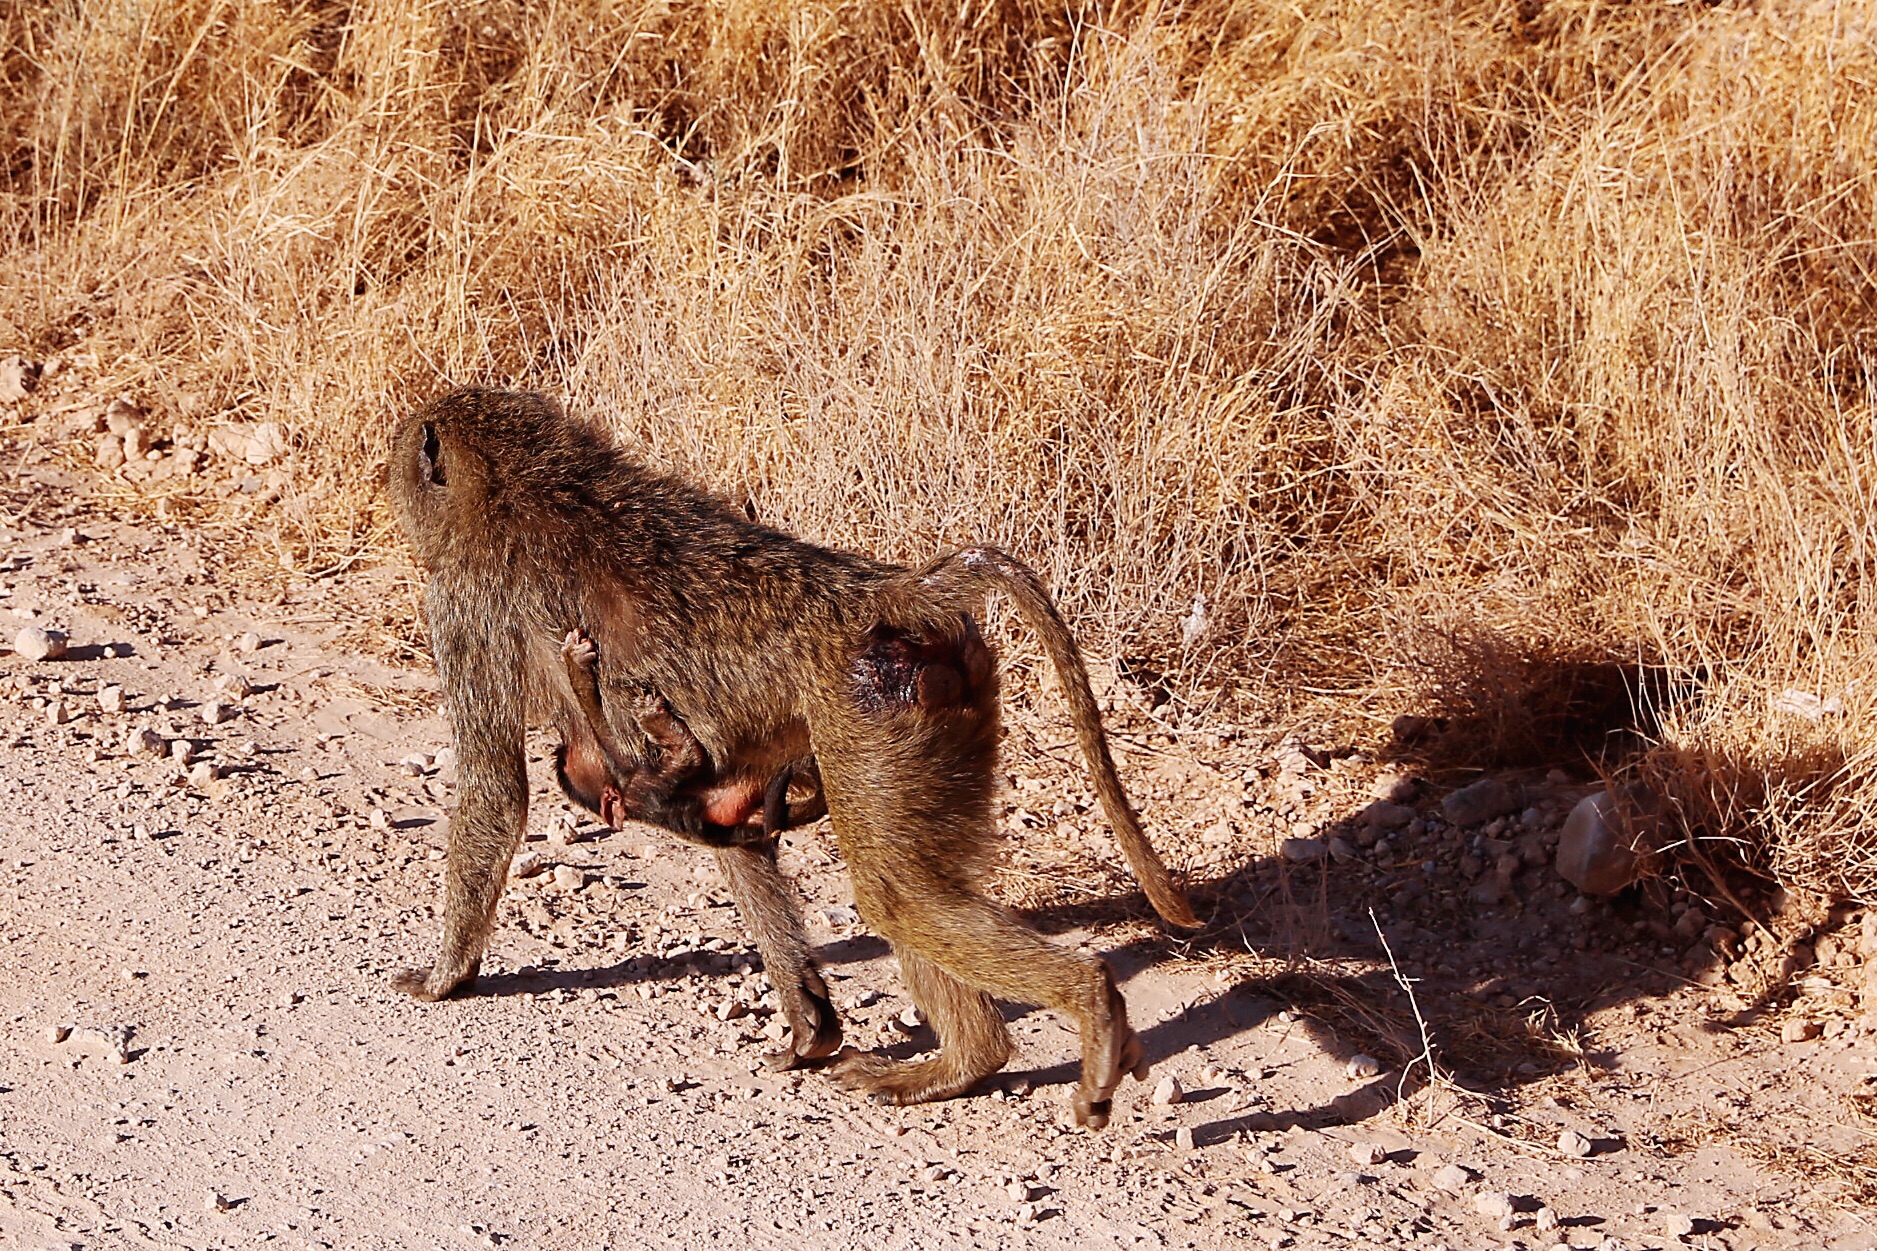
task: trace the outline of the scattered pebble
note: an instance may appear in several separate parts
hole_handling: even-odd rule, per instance
[[[528,878],[539,874],[546,867],[543,858],[538,852],[531,850],[523,850],[513,860],[510,871],[511,875],[516,878]]]
[[[1359,1142],[1351,1145],[1348,1150],[1349,1157],[1359,1166],[1372,1166],[1381,1164],[1387,1159],[1387,1153],[1383,1147],[1378,1144],[1370,1142]]]
[[[232,711],[228,706],[217,700],[204,701],[197,712],[203,723],[212,727],[220,724],[230,716]]]
[[[1380,1060],[1362,1053],[1350,1058],[1345,1067],[1347,1076],[1355,1080],[1362,1080],[1378,1076],[1383,1070]]]
[[[15,652],[29,661],[41,661],[61,658],[67,650],[67,636],[61,632],[34,625],[22,628],[16,635],[14,647]]]
[[[1557,1147],[1561,1154],[1573,1158],[1585,1158],[1591,1154],[1592,1144],[1588,1138],[1574,1130],[1566,1129],[1560,1133],[1557,1142]]]
[[[66,724],[71,720],[72,710],[62,699],[54,699],[46,706],[46,717],[48,725],[57,726]]]
[[[248,698],[253,692],[253,685],[245,675],[240,673],[227,673],[218,678],[215,685],[217,689],[235,699]]]
[[[1607,895],[1622,890],[1635,880],[1640,867],[1640,860],[1634,851],[1622,841],[1609,822],[1617,807],[1609,791],[1601,791],[1584,798],[1570,811],[1560,835],[1555,864],[1559,875],[1588,895]]]
[[[179,765],[186,769],[192,764],[194,748],[190,740],[178,738],[170,743],[170,757]]]
[[[73,1028],[70,1024],[56,1024],[46,1027],[46,1038],[49,1043],[54,1045],[62,1043],[70,1036]]]
[[[570,865],[562,865],[555,867],[553,875],[553,883],[556,888],[565,891],[575,891],[585,885],[585,875],[581,870]]]
[[[1434,1185],[1440,1189],[1456,1193],[1472,1182],[1472,1175],[1465,1167],[1450,1163],[1437,1170],[1432,1180]]]
[[[140,727],[131,730],[126,737],[125,750],[130,754],[136,756],[156,757],[164,754],[166,745],[163,737],[147,727]]]
[[[121,686],[114,685],[104,687],[98,692],[97,699],[101,711],[108,715],[117,715],[123,712],[125,705],[125,692]]]
[[[916,1006],[908,1006],[894,1019],[893,1024],[895,1028],[908,1035],[915,1034],[923,1021]]]
[[[1682,1239],[1693,1233],[1695,1221],[1681,1212],[1669,1211],[1664,1213],[1662,1218],[1664,1231],[1669,1239]]]
[[[1519,806],[1519,799],[1513,788],[1499,778],[1482,778],[1468,786],[1446,796],[1442,804],[1443,815],[1450,824],[1459,827],[1480,825],[1516,810]]]
[[[1513,1214],[1514,1208],[1510,1196],[1502,1192],[1482,1192],[1474,1196],[1474,1208],[1478,1214],[1490,1220],[1498,1221]]]
[[[228,1198],[217,1192],[211,1191],[205,1196],[204,1205],[204,1211],[215,1213],[224,1213],[232,1210],[234,1204]]]
[[[1396,830],[1408,825],[1416,816],[1414,809],[1385,799],[1376,799],[1363,809],[1359,817],[1361,823],[1379,830]]]
[[[1810,1041],[1818,1038],[1822,1032],[1822,1027],[1819,1022],[1807,1019],[1789,1019],[1781,1025],[1781,1039],[1787,1043],[1796,1043]]]
[[[1555,1231],[1560,1225],[1560,1220],[1554,1210],[1548,1206],[1542,1206],[1534,1216],[1534,1227],[1537,1232],[1544,1233]]]
[[[369,818],[369,824],[372,829],[380,831],[389,830],[391,823],[389,813],[381,808],[373,808]]]
[[[236,649],[245,654],[251,654],[259,650],[262,645],[262,638],[257,632],[250,630],[239,635],[235,641]]]
[[[1029,1202],[1033,1197],[1032,1187],[1026,1182],[1021,1180],[1013,1180],[1006,1187],[1006,1192],[1012,1200],[1021,1203]]]
[[[205,787],[216,779],[218,771],[216,766],[208,761],[197,761],[191,768],[188,775],[189,784],[198,788]]]
[[[1377,801],[1398,805],[1407,803],[1414,795],[1417,789],[1416,780],[1410,775],[1393,771],[1380,774],[1371,786],[1370,793]]]
[[[10,355],[0,359],[0,402],[16,402],[36,389],[42,370],[41,364],[16,355]]]
[[[1185,1092],[1181,1082],[1175,1075],[1168,1074],[1157,1083],[1151,1095],[1151,1102],[1157,1106],[1166,1106],[1176,1104],[1183,1100]]]
[[[1190,1127],[1181,1126],[1177,1130],[1175,1136],[1176,1148],[1185,1151],[1191,1151],[1195,1149],[1195,1140],[1193,1132]]]
[[[1324,840],[1312,837],[1292,837],[1282,840],[1279,850],[1281,857],[1287,862],[1299,864],[1313,863],[1322,859],[1328,852],[1328,845]]]

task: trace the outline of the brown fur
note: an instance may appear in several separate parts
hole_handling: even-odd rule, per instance
[[[691,842],[713,848],[763,842],[826,814],[818,775],[812,759],[789,764],[758,790],[753,779],[734,770],[728,780],[718,775],[699,741],[660,694],[640,691],[631,702],[636,722],[657,754],[655,764],[635,759],[613,735],[600,692],[598,649],[582,629],[570,631],[561,649],[567,675],[594,750],[564,742],[556,751],[556,772],[564,793],[617,830],[628,819],[660,826]],[[789,804],[789,788],[798,779],[813,789],[801,803]]]
[[[597,635],[605,702],[599,717],[621,744],[645,742],[644,730],[621,716],[628,690],[657,690],[709,756],[766,779],[813,753],[861,915],[896,948],[910,991],[940,1035],[937,1058],[905,1065],[849,1054],[834,1067],[836,1078],[885,1102],[908,1103],[960,1094],[1005,1064],[1011,1047],[992,998],[1042,1004],[1073,1015],[1083,1038],[1083,1072],[1075,1103],[1078,1120],[1100,1126],[1122,1074],[1144,1075],[1146,1065],[1106,961],[1049,943],[982,896],[977,882],[996,834],[992,783],[999,731],[996,668],[971,619],[991,590],[1009,594],[1050,651],[1106,811],[1151,903],[1172,924],[1198,924],[1143,833],[1119,785],[1077,647],[1034,574],[995,549],[969,548],[914,571],[814,546],[757,525],[723,502],[631,461],[597,432],[531,395],[462,390],[429,403],[399,427],[392,457],[392,491],[429,580],[425,607],[458,738],[463,801],[452,827],[443,948],[436,966],[410,979],[415,993],[435,998],[474,976],[504,872],[526,816],[522,734],[530,715],[557,721],[568,744],[597,753],[562,666],[548,662],[558,639],[580,622]],[[767,848],[741,847],[716,853],[778,985],[811,971],[796,911]]]

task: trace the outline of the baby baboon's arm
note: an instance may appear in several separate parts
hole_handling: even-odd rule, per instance
[[[657,754],[656,765],[644,763],[626,753],[613,734],[604,711],[598,679],[597,645],[579,627],[568,633],[562,647],[563,662],[588,734],[603,760],[608,781],[597,796],[589,796],[568,767],[568,749],[563,748],[561,778],[567,793],[613,826],[628,818],[665,828],[698,845],[719,848],[769,841],[780,830],[821,815],[808,815],[819,795],[794,810],[783,801],[781,825],[772,825],[767,794],[760,827],[749,820],[755,813],[744,810],[741,789],[724,785],[697,738],[659,693],[643,691],[633,703],[634,716]],[[783,771],[770,785],[785,798],[793,769]],[[711,821],[712,812],[727,805],[732,820]]]

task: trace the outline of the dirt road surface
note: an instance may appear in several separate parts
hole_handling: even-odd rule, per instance
[[[1853,1114],[1871,1073],[1869,1036],[1855,1021],[1790,1044],[1723,978],[1697,976],[1611,905],[1576,902],[1541,869],[1523,870],[1513,906],[1430,910],[1465,859],[1428,858],[1401,872],[1384,849],[1293,864],[1272,853],[1289,826],[1266,765],[1286,726],[1196,738],[1124,733],[1122,766],[1156,838],[1193,874],[1220,923],[1191,943],[1148,926],[1062,742],[1067,728],[1021,710],[1013,715],[1010,892],[1056,900],[1034,915],[1061,940],[1112,951],[1156,1069],[1119,1093],[1115,1125],[1096,1134],[1063,1126],[1076,1042],[1058,1018],[1012,1007],[1020,1057],[973,1097],[903,1111],[869,1106],[814,1073],[773,1074],[761,1062],[782,1032],[755,956],[706,856],[644,829],[615,834],[571,818],[537,756],[530,844],[544,871],[512,883],[476,997],[421,1006],[387,988],[387,971],[429,958],[454,775],[430,676],[361,655],[347,626],[409,587],[387,570],[294,586],[274,603],[245,599],[210,538],[173,525],[115,523],[84,502],[83,487],[46,463],[15,477],[1,554],[9,630],[37,624],[71,636],[63,659],[0,655],[0,822],[0,1246],[30,1248],[1220,1247],[1847,1248],[1875,1246],[1845,1166],[1866,1139]],[[852,1044],[914,1054],[931,1040],[908,1012],[890,956],[859,924],[825,825],[786,846]],[[1481,1060],[1428,1086],[1413,1005],[1444,1056]],[[1418,992],[1412,1006],[1389,972],[1373,928],[1382,925]],[[1324,794],[1367,773],[1324,767]],[[1533,818],[1554,825],[1570,794]]]

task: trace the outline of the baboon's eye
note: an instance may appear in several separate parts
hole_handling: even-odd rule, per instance
[[[439,456],[440,447],[434,425],[426,423],[422,429],[422,445],[420,451],[420,469],[426,481],[435,486],[446,486],[446,477]]]

